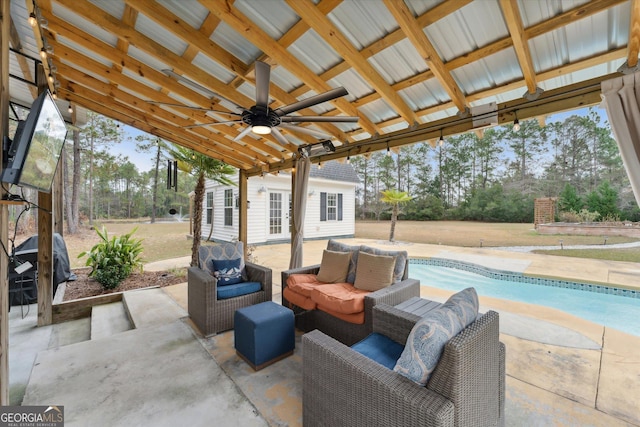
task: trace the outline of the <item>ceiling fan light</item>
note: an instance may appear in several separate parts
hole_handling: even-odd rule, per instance
[[[266,135],[271,133],[271,128],[270,126],[262,125],[253,125],[252,128],[252,132],[256,134],[262,135]]]

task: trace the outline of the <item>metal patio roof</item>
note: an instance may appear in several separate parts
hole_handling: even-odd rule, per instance
[[[242,127],[221,125],[189,128],[185,126],[228,119],[210,112],[157,104],[149,101],[223,110],[236,108],[222,97],[246,108],[254,104],[254,64],[258,60],[271,64],[270,107],[276,108],[343,85],[350,95],[299,112],[304,115],[359,116],[358,123],[314,123],[309,127],[331,135],[338,149],[321,160],[344,157],[436,138],[477,128],[473,121],[477,109],[494,102],[498,123],[538,116],[599,103],[600,81],[636,67],[640,42],[640,0],[322,0],[317,3],[305,0],[11,0],[11,13],[16,33],[11,42],[12,48],[36,59],[43,48],[49,51],[44,70],[54,78],[50,86],[65,107],[69,102],[224,161],[247,172],[248,176],[290,168],[298,146],[318,139],[295,131],[284,134],[290,143],[283,145],[271,136],[248,135],[234,142]],[[10,95],[17,103],[30,104],[34,91],[17,79],[10,79]],[[24,59],[11,52],[11,74],[30,80]],[[36,13],[39,23],[33,28],[27,22],[30,13]]]

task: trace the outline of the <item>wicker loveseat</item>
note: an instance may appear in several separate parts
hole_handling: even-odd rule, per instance
[[[410,298],[419,296],[420,290],[420,280],[408,279],[408,256],[406,251],[385,251],[366,246],[348,246],[334,240],[330,240],[327,246],[328,250],[351,253],[354,261],[350,266],[348,281],[353,285],[357,262],[358,252],[372,253],[402,258],[401,263],[396,266],[400,269],[394,273],[399,280],[387,287],[364,295],[364,320],[360,323],[355,323],[349,319],[340,318],[332,313],[318,308],[302,308],[286,298],[292,294],[286,290],[292,275],[318,275],[321,265],[316,265],[283,271],[281,275],[283,291],[282,296],[282,305],[289,308],[293,309],[296,314],[296,328],[306,332],[318,329],[341,342],[348,345],[358,342],[372,332],[372,310],[378,304],[383,303],[391,305],[396,305]],[[345,283],[344,286],[348,287],[349,283]]]
[[[205,337],[233,328],[234,314],[237,309],[272,300],[272,269],[244,261],[244,251],[243,242],[235,242],[216,245],[202,245],[199,250],[199,267],[188,267],[188,308],[189,316]],[[243,282],[234,285],[220,286],[219,280],[213,275],[212,263],[213,259],[227,260],[242,259]]]
[[[499,340],[499,314],[490,310],[477,319],[448,342],[426,386],[420,386],[407,378],[361,354],[319,331],[312,331],[302,337],[303,361],[303,423],[305,427],[341,425],[370,427],[411,426],[489,426],[504,425],[505,380],[505,347]],[[383,304],[373,309],[373,331],[404,344],[418,317]]]

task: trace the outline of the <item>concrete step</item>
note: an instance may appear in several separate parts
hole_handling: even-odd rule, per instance
[[[148,288],[146,289],[128,291],[123,294],[123,302],[128,313],[134,328],[154,327],[159,325],[172,323],[188,315],[186,311],[180,306],[160,288]]]
[[[91,324],[91,340],[101,339],[122,332],[133,329],[124,305],[121,301],[112,303],[99,305],[92,307]]]

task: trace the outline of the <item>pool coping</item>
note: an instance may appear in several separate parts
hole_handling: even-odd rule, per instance
[[[556,278],[549,276],[531,275],[524,273],[496,269],[465,261],[448,259],[439,257],[410,257],[408,261],[411,266],[411,264],[440,266],[467,271],[498,280],[508,280],[516,282],[553,287],[572,289],[595,293],[614,295],[636,299],[640,299],[640,290],[622,285],[613,286],[596,282],[589,282]]]

